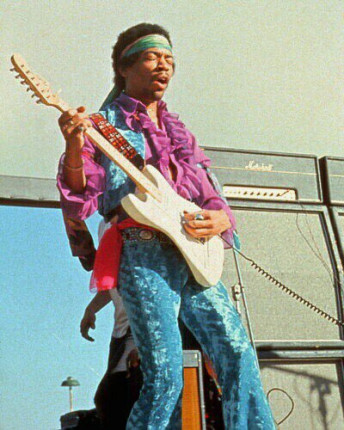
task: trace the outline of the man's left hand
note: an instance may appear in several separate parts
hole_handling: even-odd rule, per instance
[[[209,239],[214,236],[219,234],[231,227],[231,224],[228,217],[227,213],[222,209],[220,210],[204,210],[197,212],[192,213],[184,212],[184,217],[185,221],[184,226],[185,230],[193,237],[198,238],[204,238]],[[197,214],[202,215],[204,219],[200,220],[195,219]]]

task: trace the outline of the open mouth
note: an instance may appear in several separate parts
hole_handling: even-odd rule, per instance
[[[154,82],[160,84],[160,86],[164,86],[163,87],[167,86],[169,80],[167,76],[161,75],[162,76],[158,76],[154,78]]]
[[[157,81],[163,84],[167,84],[168,80],[168,78],[164,76],[160,76],[162,77],[158,77]]]

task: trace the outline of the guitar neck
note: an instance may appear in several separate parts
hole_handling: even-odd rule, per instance
[[[137,168],[114,147],[96,130],[92,128],[90,128],[85,131],[85,135],[106,155],[126,173],[133,181],[141,191],[146,192],[153,196],[153,197],[159,201],[161,201],[161,194],[157,187]]]
[[[94,128],[88,128],[85,132],[85,134],[91,141],[94,144],[107,156],[124,171],[137,186],[141,192],[147,192],[157,200],[160,202],[162,198],[161,194],[158,188],[135,166],[126,158],[113,146]],[[62,112],[70,110],[70,106],[61,101],[57,107]]]
[[[106,155],[124,171],[135,183],[141,192],[147,192],[160,202],[163,199],[158,188],[137,168],[128,160],[114,147],[98,132],[94,129],[89,128],[85,131],[85,135]],[[14,67],[12,70],[18,72],[17,78],[21,78],[24,80],[21,83],[28,85],[28,90],[32,90],[38,98],[37,102],[42,103],[49,106],[54,107],[63,113],[71,109],[69,105],[59,97],[58,93],[53,94],[49,84],[41,77],[32,72],[23,58],[18,54],[12,54],[11,61]]]

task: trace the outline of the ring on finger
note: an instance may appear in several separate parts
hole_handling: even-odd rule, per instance
[[[77,128],[78,131],[83,132],[85,129],[86,128],[82,125],[79,125]]]
[[[204,216],[201,214],[196,214],[194,218],[196,220],[204,220]]]

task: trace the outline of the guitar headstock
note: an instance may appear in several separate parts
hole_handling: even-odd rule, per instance
[[[63,113],[66,109],[66,105],[64,101],[59,97],[58,92],[54,94],[51,88],[49,83],[44,79],[30,70],[30,68],[24,59],[18,54],[14,54],[11,58],[11,61],[14,67],[12,70],[18,73],[17,78],[22,78],[21,84],[28,86],[27,91],[34,91],[32,97],[38,96],[37,103],[42,103],[46,105],[54,107],[58,109]]]

